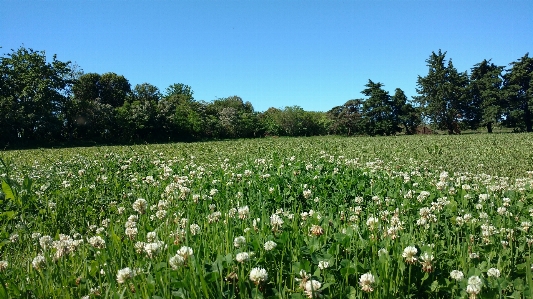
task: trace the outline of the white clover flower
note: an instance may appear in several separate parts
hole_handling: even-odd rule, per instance
[[[154,231],[150,232],[148,232],[147,235],[147,242],[154,242],[157,238],[157,233]]]
[[[245,207],[239,207],[238,210],[238,215],[239,219],[246,219],[249,215],[249,207],[247,206],[243,206]]]
[[[374,230],[377,226],[379,222],[379,219],[375,217],[369,217],[366,222],[366,224],[370,230]]]
[[[402,257],[404,257],[406,262],[411,264],[416,262],[417,260],[416,255],[418,251],[415,246],[409,246],[405,248],[402,254]]]
[[[45,251],[52,246],[52,244],[53,240],[51,236],[47,235],[40,237],[39,242],[40,245],[43,250],[44,251]]]
[[[9,265],[9,263],[8,262],[4,260],[0,260],[0,272],[4,271]]]
[[[152,258],[160,252],[161,248],[164,244],[162,241],[157,241],[159,242],[155,242],[145,243],[143,247],[144,253],[145,251],[149,258]]]
[[[318,267],[322,270],[323,270],[329,267],[330,265],[328,261],[319,261]]]
[[[99,249],[105,248],[105,240],[101,237],[99,236],[95,236],[90,238],[89,239],[88,241],[91,246],[92,246]]]
[[[234,239],[234,243],[233,243],[236,248],[238,248],[245,244],[246,242],[246,238],[243,236],[239,236]]]
[[[380,248],[382,249],[378,250],[378,257],[380,257],[388,254],[388,250],[384,248]]]
[[[307,281],[306,282],[304,288],[304,293],[306,294],[307,298],[316,298],[320,297],[320,289],[322,285],[319,281],[312,279]]]
[[[187,246],[183,246],[178,250],[178,254],[182,255],[186,260],[190,255],[191,257],[194,253],[192,248]]]
[[[15,233],[16,234],[12,234],[9,238],[10,242],[14,243],[18,241],[19,239],[19,235]]]
[[[120,284],[124,283],[127,279],[132,278],[135,276],[135,272],[128,267],[127,267],[120,270],[118,270],[117,277],[117,282]]]
[[[177,254],[169,259],[169,263],[172,269],[175,270],[176,270],[181,266],[185,264],[185,259],[182,255],[178,254]]]
[[[468,293],[474,298],[481,291],[482,283],[481,279],[477,276],[472,276],[468,279],[468,283],[466,291]]]
[[[276,214],[272,214],[270,218],[271,225],[276,228],[281,226],[284,222],[280,216]]]
[[[457,270],[453,270],[452,272],[451,270],[450,277],[453,279],[457,281],[461,281],[464,277],[464,275],[462,271]]]
[[[146,212],[147,206],[147,202],[145,199],[141,198],[139,198],[133,203],[132,208],[140,214],[144,214]]]
[[[491,268],[487,270],[487,276],[490,277],[496,277],[496,278],[500,277],[500,271],[498,269],[494,268]]]
[[[250,254],[246,252],[241,252],[236,255],[236,261],[240,263],[242,263],[248,261],[250,258]]]
[[[261,283],[262,282],[266,282],[264,281],[268,280],[268,275],[267,271],[263,268],[256,267],[252,269],[249,275],[249,279],[255,284],[257,285]]]
[[[191,235],[194,235],[192,236],[199,234],[201,231],[201,229],[199,225],[194,223],[190,225],[190,229]]]
[[[40,254],[39,254],[32,260],[32,264],[33,268],[37,269],[38,270],[42,268],[46,264],[46,260],[44,256]]]
[[[278,245],[273,241],[266,241],[264,245],[264,249],[267,251],[269,251],[275,248]]]
[[[373,275],[369,272],[362,275],[359,280],[359,283],[361,287],[364,292],[371,292],[374,290],[371,285],[375,283],[375,279]]]

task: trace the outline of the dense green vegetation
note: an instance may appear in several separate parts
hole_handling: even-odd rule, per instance
[[[432,53],[427,60],[428,74],[419,77],[416,83],[419,95],[410,101],[401,89],[396,89],[393,96],[383,89],[385,84],[369,80],[362,92],[365,98],[353,99],[326,112],[305,111],[299,106],[273,107],[263,112],[255,111],[253,105],[237,96],[223,97],[210,102],[195,100],[191,86],[181,83],[172,84],[163,92],[149,83],[137,84],[134,88],[124,76],[113,73],[84,73],[75,63],[59,61],[55,55],[50,62],[44,53],[22,47],[0,58],[0,146],[10,148],[25,145],[65,145],[95,143],[135,143],[259,137],[268,136],[359,135],[376,135],[415,134],[422,124],[453,134],[462,130],[486,127],[489,134],[495,125],[507,127],[519,131],[532,132],[533,78],[533,59],[527,54],[510,64],[508,69],[485,60],[473,66],[470,73],[457,71],[450,60],[446,61],[445,52]]]
[[[533,135],[523,134],[495,134],[341,138],[337,137],[271,138],[195,143],[10,151],[2,153],[0,207],[0,298],[383,298],[531,298],[533,283],[531,255],[533,208]]]

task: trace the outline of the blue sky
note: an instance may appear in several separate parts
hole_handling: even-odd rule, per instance
[[[263,111],[271,107],[300,106],[306,110],[326,111],[351,99],[364,97],[360,93],[369,79],[386,84],[384,88],[393,95],[395,88],[402,88],[409,97],[416,95],[417,75],[425,76],[428,70],[425,61],[433,51],[444,50],[459,71],[465,71],[484,59],[490,59],[498,65],[506,65],[530,51],[533,56],[533,1],[508,0],[504,1],[369,0],[365,1],[291,1],[254,0],[238,1],[120,1],[0,0],[0,53],[5,54],[21,46],[45,51],[48,57],[57,54],[59,60],[76,62],[86,73],[114,72],[125,76],[132,85],[148,82],[163,90],[173,83],[183,83],[191,86],[196,100],[212,101],[218,97],[237,95],[253,104],[256,111]]]

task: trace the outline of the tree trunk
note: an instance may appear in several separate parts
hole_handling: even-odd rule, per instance
[[[487,125],[487,132],[489,133],[493,133],[492,122],[488,122]]]

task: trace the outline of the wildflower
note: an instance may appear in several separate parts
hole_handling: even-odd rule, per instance
[[[117,274],[117,282],[120,284],[124,283],[127,279],[132,278],[135,276],[135,272],[128,267],[125,268],[120,270],[119,270]]]
[[[100,249],[105,248],[105,241],[102,237],[98,236],[95,236],[88,239],[89,244],[94,247]]]
[[[264,245],[264,249],[267,251],[269,251],[275,248],[278,245],[273,241],[266,241]]]
[[[181,266],[185,264],[185,259],[182,255],[178,254],[177,254],[169,259],[169,263],[172,269],[175,270],[176,270]]]
[[[378,257],[380,257],[388,254],[388,253],[387,249],[383,248],[382,247],[379,251],[378,249]]]
[[[11,241],[9,242],[16,243],[19,239],[19,235],[17,234],[12,234],[9,239]]]
[[[157,235],[155,231],[151,231],[153,232],[148,232],[147,235],[147,242],[153,242],[157,239]]]
[[[138,212],[139,214],[143,214],[146,212],[147,206],[147,201],[141,197],[134,202],[132,206],[134,210]]]
[[[330,266],[328,261],[319,261],[318,267],[322,270],[326,269],[327,268]]]
[[[313,280],[309,280],[305,283],[304,290],[305,295],[306,293],[307,298],[316,298],[321,296],[320,293],[319,289],[320,289],[322,285],[321,284],[319,281],[312,279]]]
[[[372,288],[372,284],[375,283],[375,279],[373,275],[369,272],[362,275],[361,276],[359,280],[359,283],[361,287],[364,292],[371,292],[375,289]]]
[[[428,273],[433,271],[433,267],[432,262],[434,260],[434,256],[431,254],[426,253],[428,252],[424,252],[420,257],[420,262],[422,265],[422,269],[424,272],[428,272]]]
[[[9,265],[10,264],[6,261],[2,260],[0,260],[0,272],[4,271]]]
[[[462,271],[457,270],[453,270],[452,272],[451,270],[450,277],[453,279],[457,281],[459,281],[463,279],[464,277],[464,275]]]
[[[32,264],[33,268],[35,268],[37,270],[41,269],[46,263],[45,257],[43,255],[39,254],[33,259]]]
[[[190,247],[186,246],[182,246],[178,251],[178,254],[182,255],[186,260],[188,257],[193,255],[193,249]]]
[[[276,214],[273,214],[272,216],[271,214],[270,221],[273,228],[273,230],[275,230],[279,229],[284,222],[280,216]]]
[[[482,283],[481,279],[477,276],[472,276],[468,279],[468,283],[467,287],[466,292],[470,294],[470,298],[473,299],[475,299],[477,294],[479,294],[481,290],[482,284]]]
[[[241,247],[240,246],[245,244],[246,242],[246,240],[244,236],[239,236],[234,239],[234,246],[237,248]]]
[[[243,206],[245,207],[239,207],[238,210],[239,219],[246,219],[249,215],[249,207],[247,206]]]
[[[161,248],[164,244],[162,241],[146,243],[144,243],[143,250],[145,251],[149,258],[151,258],[160,252]]]
[[[256,267],[252,269],[249,275],[249,279],[256,285],[260,284],[260,283],[265,281],[268,280],[268,275],[267,271],[263,268]]]
[[[241,252],[236,255],[236,258],[237,262],[242,263],[248,261],[250,258],[250,254],[246,252]]]
[[[310,231],[310,234],[315,236],[319,236],[325,233],[322,227],[318,225],[312,225],[309,231]]]
[[[48,235],[46,235],[39,238],[39,243],[44,252],[45,250],[49,249],[48,248],[52,246],[53,239]]]
[[[200,226],[197,224],[191,224],[190,227],[190,231],[192,236],[199,234],[201,230]]]
[[[369,217],[366,222],[367,226],[368,226],[369,230],[374,230],[377,226],[379,222],[379,219],[374,217]]]
[[[303,191],[303,195],[305,199],[309,199],[312,195],[312,191],[308,189],[304,190]]]
[[[492,277],[496,277],[496,278],[500,277],[500,271],[498,269],[494,268],[489,268],[487,272],[487,276]]]
[[[412,264],[416,262],[417,260],[416,255],[418,251],[415,246],[409,246],[405,248],[402,254],[402,257],[404,257],[406,262],[410,264]]]

